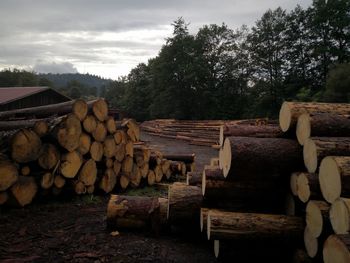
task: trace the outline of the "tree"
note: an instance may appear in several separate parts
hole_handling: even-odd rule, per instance
[[[345,102],[349,103],[350,101],[350,64],[340,64],[336,66],[329,72],[329,75],[326,84],[326,89],[323,96],[324,100],[332,102]]]

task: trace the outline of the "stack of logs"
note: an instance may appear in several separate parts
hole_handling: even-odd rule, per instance
[[[0,163],[0,205],[4,204],[24,206],[32,202],[34,196],[46,196],[70,193],[79,194],[99,192],[108,193],[117,189],[125,189],[129,186],[136,187],[143,185],[150,185],[177,174],[184,174],[193,167],[194,156],[190,155],[166,155],[145,146],[140,141],[140,130],[138,125],[133,119],[128,119],[118,122],[109,114],[107,101],[100,99],[88,102],[80,99],[64,103],[4,112],[0,113],[0,128],[1,132],[0,141],[1,148]],[[181,160],[186,159],[186,163]]]
[[[270,261],[285,262],[292,258],[294,262],[350,262],[350,199],[344,199],[350,196],[350,152],[350,104],[300,103],[284,102],[280,112],[280,128],[273,125],[258,126],[248,125],[244,126],[235,124],[222,129],[222,143],[219,153],[219,158],[212,159],[210,164],[205,167],[202,173],[192,172],[187,174],[187,184],[175,183],[169,187],[168,199],[154,200],[143,203],[143,197],[138,197],[138,205],[134,210],[125,197],[112,197],[108,210],[108,222],[122,229],[123,225],[117,221],[122,220],[126,214],[135,221],[141,214],[151,227],[167,224],[186,226],[194,229],[200,221],[200,228],[213,243],[216,257],[234,254],[236,259],[239,252],[245,262],[252,262],[264,258]]]
[[[141,128],[146,132],[151,135],[167,138],[187,141],[193,145],[210,146],[217,148],[220,139],[219,134],[226,131],[227,127],[231,126],[234,124],[239,124],[251,126],[257,126],[264,125],[272,122],[267,119],[238,120],[186,120],[164,119],[155,119],[157,120],[146,121],[142,123]]]

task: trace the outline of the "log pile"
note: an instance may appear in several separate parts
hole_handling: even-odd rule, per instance
[[[216,257],[237,249],[244,253],[244,260],[251,256],[256,260],[266,257],[261,251],[270,251],[266,258],[282,262],[286,261],[284,252],[279,259],[271,257],[277,251],[296,252],[289,257],[301,262],[350,262],[350,134],[347,127],[347,121],[350,115],[350,104],[300,103],[285,102],[281,107],[279,123],[281,130],[276,130],[271,124],[247,129],[229,128],[227,133],[223,135],[223,143],[219,152],[219,158],[212,159],[209,165],[205,166],[202,173],[192,172],[187,174],[186,185],[177,183],[170,186],[167,204],[167,223],[187,226],[196,220],[207,239],[212,240]],[[301,131],[304,127],[309,127],[307,132]],[[311,120],[305,126],[305,119]],[[269,250],[273,246],[274,251]]]
[[[261,130],[260,126],[265,126],[269,127],[263,133],[272,133],[277,130],[282,135],[278,128],[277,124],[267,119],[232,120],[187,120],[163,119],[155,119],[157,120],[146,121],[141,124],[141,129],[151,135],[167,138],[183,140],[189,142],[189,144],[205,146],[212,146],[216,148],[217,146],[222,144],[222,138],[228,134],[240,132],[240,136],[253,136]],[[261,133],[261,137],[265,135]]]
[[[0,205],[7,204],[11,205],[24,206],[31,203],[35,197],[43,197],[71,194],[109,193],[115,191],[155,184],[181,174],[185,176],[187,171],[193,170],[194,155],[190,154],[172,155],[164,155],[160,152],[145,146],[140,140],[140,130],[138,124],[132,119],[117,121],[110,115],[106,100],[100,99],[88,102],[79,99],[70,102],[39,107],[9,111],[0,113],[0,142],[1,149],[0,162]]]

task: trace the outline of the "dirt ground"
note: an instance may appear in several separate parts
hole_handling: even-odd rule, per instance
[[[105,220],[108,195],[104,196],[87,196],[79,197],[69,200],[41,203],[37,202],[22,209],[9,209],[0,208],[0,262],[92,262],[96,263],[109,262],[125,263],[130,262],[216,262],[213,252],[213,245],[197,232],[189,234],[184,233],[180,234],[170,231],[166,231],[158,236],[147,232],[128,232],[120,231],[120,235],[114,236],[107,230]],[[164,139],[143,134],[142,139],[166,153],[176,152],[191,153],[196,153],[196,166],[198,170],[202,169],[203,165],[209,163],[210,158],[217,156],[217,151],[209,147],[192,146],[180,141]],[[192,227],[199,230],[199,225]]]

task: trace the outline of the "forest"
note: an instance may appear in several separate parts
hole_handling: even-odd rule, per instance
[[[226,24],[217,25],[213,24],[203,26],[194,34],[190,33],[190,24],[180,17],[173,24],[173,35],[167,39],[156,57],[152,58],[146,63],[141,63],[131,70],[129,74],[114,81],[105,82],[101,87],[91,86],[72,79],[64,86],[56,86],[47,78],[28,72],[19,71],[20,75],[32,74],[38,84],[53,86],[71,97],[90,96],[105,96],[112,106],[123,110],[139,121],[157,118],[198,119],[237,119],[255,117],[276,117],[281,104],[284,100],[350,102],[350,0],[314,0],[312,5],[305,9],[299,6],[290,11],[279,8],[267,11],[250,27],[244,25],[236,29],[229,28]],[[5,70],[0,73],[0,83],[4,86],[9,77],[14,71]],[[22,82],[15,81],[17,85],[25,83],[22,76]]]

